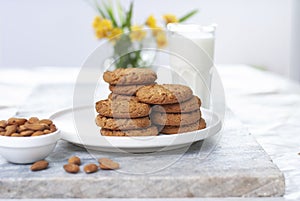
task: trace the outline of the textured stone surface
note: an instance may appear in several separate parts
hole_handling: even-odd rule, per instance
[[[272,162],[265,152],[249,133],[230,112],[227,112],[223,130],[220,134],[209,140],[193,144],[186,153],[186,149],[150,154],[118,154],[88,152],[84,149],[61,140],[55,150],[47,159],[50,163],[48,169],[40,172],[30,172],[30,165],[17,165],[8,163],[0,156],[0,198],[74,198],[149,197],[153,198],[162,197],[233,197],[280,196],[284,193],[284,179],[282,174]],[[33,115],[46,116],[59,109],[72,105],[72,85],[45,85],[37,88],[19,110],[18,115],[23,116]],[[104,171],[100,170],[96,173],[87,175],[83,171],[83,165],[90,163],[96,163],[98,157],[109,157],[120,163],[121,167],[118,171]],[[82,160],[81,171],[75,175],[66,173],[63,168],[69,157],[74,155],[79,156]]]
[[[235,197],[242,196],[246,197],[259,196],[281,196],[284,192],[284,179],[282,174],[272,162],[265,152],[249,133],[239,123],[229,111],[225,122],[225,126],[220,136],[212,140],[220,140],[211,153],[207,155],[199,152],[202,142],[194,143],[182,157],[180,154],[182,150],[163,152],[159,154],[121,154],[99,153],[89,154],[86,150],[63,141],[60,141],[54,152],[47,159],[50,163],[48,170],[33,173],[29,169],[30,165],[15,165],[7,163],[4,159],[0,158],[0,198],[65,198],[138,197]],[[83,165],[88,163],[95,162],[97,157],[109,157],[120,163],[121,167],[119,171],[100,171],[96,173],[87,175],[82,170],[76,175],[66,173],[62,167],[71,155],[78,155],[82,160]],[[153,168],[153,173],[147,173]]]

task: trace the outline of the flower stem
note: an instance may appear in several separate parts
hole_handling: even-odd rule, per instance
[[[180,18],[179,17],[179,22],[184,22],[185,21],[194,15],[198,12],[197,8],[196,10],[194,10],[188,13]]]

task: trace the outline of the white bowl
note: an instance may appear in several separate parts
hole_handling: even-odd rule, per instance
[[[12,163],[22,164],[31,163],[41,160],[45,158],[52,152],[55,147],[57,142],[60,138],[59,130],[52,133],[39,136],[27,137],[14,137],[0,136],[0,155],[8,161]]]

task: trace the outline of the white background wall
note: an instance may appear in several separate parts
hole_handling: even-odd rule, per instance
[[[291,37],[291,58],[290,67],[291,65],[290,72],[290,77],[299,82],[300,82],[300,0],[293,0],[292,3],[292,18]]]
[[[218,24],[216,47],[216,63],[228,64],[241,63],[264,67],[281,74],[288,75],[290,62],[290,48],[291,12],[292,8],[290,0],[212,0],[208,1],[200,0],[135,0],[134,18],[136,22],[143,22],[149,14],[154,13],[157,17],[168,12],[181,15],[194,8],[200,8],[200,13],[189,21],[193,23],[208,24],[214,22]],[[87,56],[99,43],[94,37],[91,25],[95,12],[85,0],[4,0],[0,0],[0,67],[62,66],[79,66]],[[120,0],[124,5],[128,5],[129,0]]]

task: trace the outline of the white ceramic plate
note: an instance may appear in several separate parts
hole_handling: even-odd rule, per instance
[[[96,126],[93,120],[90,125],[85,125],[88,129],[92,127],[93,132],[88,131],[80,133],[74,122],[74,112],[78,113],[76,118],[81,117],[80,113],[84,114],[88,111],[90,111],[90,107],[86,106],[86,107],[73,108],[62,110],[53,114],[50,118],[54,121],[56,125],[61,131],[61,135],[62,139],[80,146],[82,146],[88,149],[95,150],[113,152],[131,152],[135,153],[159,151],[165,151],[188,146],[192,143],[197,141],[202,140],[214,135],[220,131],[222,127],[222,123],[218,115],[204,108],[201,109],[203,118],[206,120],[207,128],[201,130],[179,134],[167,135],[161,134],[157,136],[137,137],[120,137],[102,136],[99,131],[100,129],[96,127]],[[82,120],[84,120],[84,115],[82,115]],[[77,118],[77,122],[81,120]]]

